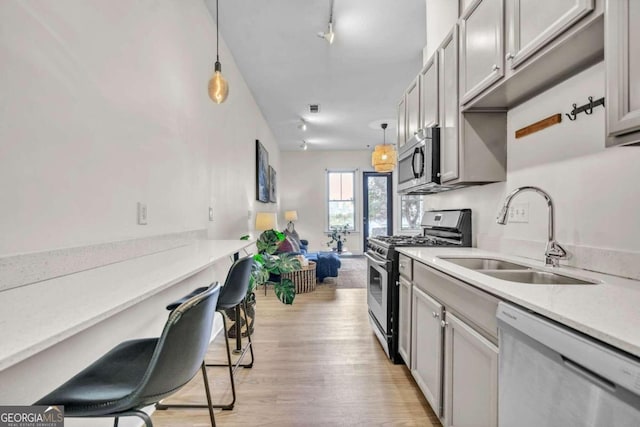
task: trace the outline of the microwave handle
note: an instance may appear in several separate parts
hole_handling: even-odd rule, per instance
[[[417,149],[416,147],[412,156],[412,161],[411,161],[413,177],[416,179],[418,178],[418,175],[415,168],[415,162],[416,156],[419,151],[418,147]]]
[[[424,174],[424,168],[425,156],[424,151],[419,148],[415,148],[412,165],[412,166],[414,177],[415,179],[421,178]],[[416,172],[415,162],[417,154],[421,157],[421,161],[420,165],[419,170],[420,171]]]

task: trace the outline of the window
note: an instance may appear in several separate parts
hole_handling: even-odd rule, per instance
[[[336,227],[346,227],[350,230],[355,230],[355,171],[338,172],[327,171],[328,191],[328,229]]]
[[[424,208],[423,205],[423,200],[422,196],[416,195],[401,195],[401,230],[419,230],[421,227],[421,222]]]

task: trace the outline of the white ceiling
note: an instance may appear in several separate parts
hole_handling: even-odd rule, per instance
[[[333,17],[335,40],[331,46],[316,34],[327,29],[331,0],[219,0],[221,34],[283,151],[300,150],[303,139],[307,141],[310,150],[341,150],[364,149],[382,142],[381,122],[388,122],[387,142],[395,142],[395,109],[401,94],[420,69],[422,50],[426,43],[425,0],[335,0]],[[312,114],[307,111],[310,103],[320,103],[320,113]],[[205,0],[212,15],[215,20],[215,0]],[[308,129],[305,133],[297,127],[301,118],[308,122]],[[230,81],[230,96],[234,95]]]

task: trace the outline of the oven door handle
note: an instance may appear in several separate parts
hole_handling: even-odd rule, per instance
[[[365,257],[373,263],[377,265],[384,266],[386,266],[386,260],[384,261],[380,261],[374,258],[370,255],[366,253],[365,252]]]

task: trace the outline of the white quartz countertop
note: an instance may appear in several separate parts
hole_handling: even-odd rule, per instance
[[[234,254],[256,243],[252,240],[196,240],[188,245],[76,273],[5,291],[0,293],[0,328],[3,344],[0,348],[0,371],[15,364],[152,296]]]
[[[636,356],[640,358],[640,281],[632,280],[569,267],[549,268],[541,261],[471,248],[419,248],[406,247],[396,249],[402,253],[429,266],[507,301],[512,302]],[[497,279],[473,270],[461,267],[440,257],[488,257],[501,260],[512,261],[532,267],[548,270],[558,273],[602,282],[595,285],[540,285],[513,282]]]

